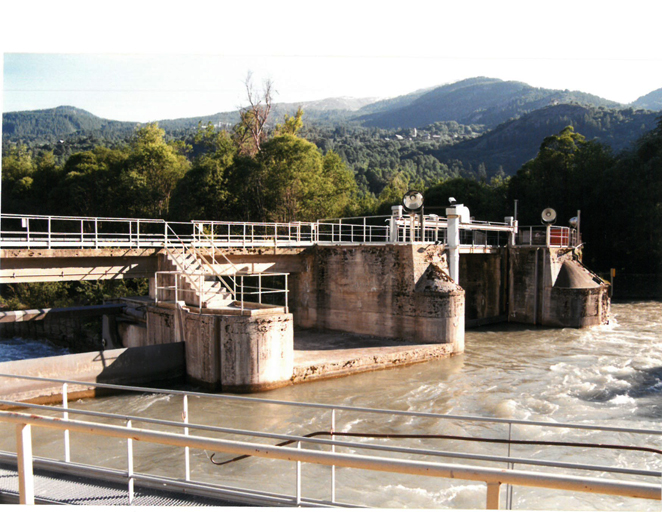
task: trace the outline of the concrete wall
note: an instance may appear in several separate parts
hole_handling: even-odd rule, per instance
[[[108,383],[126,385],[143,385],[161,381],[182,379],[185,373],[184,348],[182,342],[149,347],[136,347],[34,359],[6,362],[0,363],[0,373],[5,374],[72,380],[95,383]],[[42,402],[49,402],[61,400],[62,386],[40,382],[0,377],[0,395],[5,399],[17,401],[38,399]],[[73,396],[92,396],[94,386],[70,386],[68,391]]]
[[[149,306],[147,310],[147,336],[144,342],[148,345],[157,345],[182,339],[185,343],[187,381],[207,388],[233,392],[254,392],[289,385],[293,371],[293,330],[292,314],[256,312],[252,315],[230,314],[225,315],[203,314],[161,307]]]
[[[374,246],[314,247],[304,253],[303,271],[291,277],[290,306],[297,326],[337,330],[384,337],[402,338],[423,343],[455,343],[454,352],[462,352],[464,347],[464,290],[448,279],[446,256],[442,247],[427,244],[395,245]]]
[[[225,317],[221,318],[221,355],[220,359],[221,389],[230,392],[255,392],[290,385],[293,374],[294,355],[293,342],[293,323],[291,314],[274,315],[250,317],[246,316]]]
[[[595,275],[576,261],[572,251],[565,248],[543,248],[518,247],[510,249],[509,260],[509,321],[528,324],[558,327],[585,327],[607,323],[610,309],[609,289],[607,284],[592,283],[590,287],[563,288],[555,286],[560,271],[565,261],[581,268],[589,277],[590,282]]]

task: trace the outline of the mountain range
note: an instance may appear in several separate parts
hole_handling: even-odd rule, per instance
[[[436,87],[418,90],[409,94],[385,100],[344,98],[333,98],[311,102],[273,104],[271,119],[273,123],[280,122],[285,114],[291,115],[301,106],[304,111],[306,124],[330,127],[348,125],[386,130],[422,129],[434,123],[449,121],[477,127],[483,134],[478,137],[434,150],[430,153],[442,162],[455,159],[474,164],[485,163],[492,169],[500,166],[509,174],[535,155],[542,139],[571,124],[586,137],[610,144],[615,152],[625,148],[644,132],[653,128],[662,108],[662,88],[641,97],[631,104],[625,105],[583,92],[537,88],[521,82],[478,77]],[[67,137],[88,135],[110,139],[128,137],[138,123],[107,120],[75,107],[63,106],[52,109],[3,113],[3,142],[32,141],[56,142]],[[197,117],[157,121],[160,127],[175,135],[195,129],[199,122],[231,127],[239,121],[239,111],[232,111]]]

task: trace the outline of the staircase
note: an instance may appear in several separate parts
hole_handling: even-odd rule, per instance
[[[166,262],[164,270],[176,271],[180,274],[178,298],[184,301],[187,305],[212,309],[226,307],[234,302],[233,294],[225,287],[220,277],[214,274],[212,270],[205,265],[196,253],[183,248],[173,248],[166,252]]]

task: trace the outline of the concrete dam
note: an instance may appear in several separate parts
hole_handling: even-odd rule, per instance
[[[76,358],[68,378],[134,384],[181,373],[188,382],[227,392],[255,392],[297,383],[452,356],[464,352],[464,328],[504,321],[552,327],[588,327],[607,323],[610,309],[609,284],[581,264],[581,240],[578,228],[550,225],[522,227],[512,216],[497,224],[473,220],[466,206],[455,204],[446,209],[446,217],[411,213],[396,205],[391,216],[322,220],[314,222],[266,223],[199,221],[180,223],[152,219],[84,218],[3,214],[0,219],[0,284],[134,278],[149,278],[149,296],[122,299],[112,310],[103,311],[104,358],[94,353],[60,357]],[[28,360],[1,364],[3,374],[62,375],[63,366],[35,369]],[[0,325],[46,319],[56,311],[0,312]],[[35,390],[16,390],[16,398],[34,397]]]

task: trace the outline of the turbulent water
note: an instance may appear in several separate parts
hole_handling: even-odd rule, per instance
[[[564,329],[533,329],[507,325],[466,332],[466,354],[451,359],[289,387],[257,395],[273,399],[450,414],[618,426],[662,430],[662,303],[613,304],[611,326],[586,330]],[[485,508],[485,485],[475,482],[392,475],[340,468],[337,473],[337,500],[377,507],[436,508]],[[250,404],[194,398],[190,402],[191,422],[287,433],[303,434],[330,428],[330,413],[266,404]],[[205,453],[192,453],[192,476],[199,480],[293,494],[295,484],[293,463],[248,459],[219,467],[211,465]],[[337,415],[337,429],[349,432],[410,433],[437,433],[493,437],[507,437],[507,426],[470,425],[456,421],[390,417],[342,412]],[[551,490],[515,487],[513,493],[513,509],[613,510],[660,510],[660,502]],[[662,471],[662,457],[654,454],[575,448],[513,447],[512,456],[627,467]],[[76,402],[73,407],[125,414],[140,414],[177,420],[182,412],[180,396],[133,395]],[[514,438],[524,439],[632,444],[662,449],[662,436],[638,436],[612,433],[600,434],[528,426],[512,428]],[[136,470],[181,477],[183,473],[182,450],[137,443]],[[125,445],[118,441],[97,442],[81,435],[72,435],[73,460],[100,460],[110,467],[126,468]],[[397,441],[379,440],[379,444],[506,455],[506,447],[499,445],[484,447],[472,442],[420,440]],[[329,469],[304,464],[303,495],[329,499]],[[35,454],[61,457],[62,436],[44,432],[35,443]],[[636,480],[631,475],[591,475],[623,480]],[[0,440],[0,449],[12,449],[11,441]],[[455,463],[472,464],[455,458]],[[562,472],[543,468],[538,471]],[[426,459],[445,462],[449,459]],[[660,483],[659,478],[646,481]],[[534,469],[524,466],[515,469]]]
[[[57,346],[46,340],[36,340],[26,339],[18,337],[7,339],[0,339],[0,362],[19,360],[68,354],[69,350],[65,348]]]

